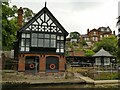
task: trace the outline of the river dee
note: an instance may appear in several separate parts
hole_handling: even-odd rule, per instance
[[[83,89],[88,90],[88,89],[91,90],[99,90],[97,89],[101,90],[105,89],[114,90],[119,90],[118,85],[116,84],[101,84],[97,85],[87,84],[71,84],[65,85],[67,84],[61,84],[57,85],[51,84],[53,85],[4,85],[2,86],[2,90],[72,90],[70,89],[75,90],[85,90]]]

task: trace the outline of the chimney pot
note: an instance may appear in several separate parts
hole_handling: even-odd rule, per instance
[[[22,27],[23,15],[23,10],[21,6],[18,10],[18,26],[21,27]]]
[[[87,35],[89,33],[89,29],[87,29]]]

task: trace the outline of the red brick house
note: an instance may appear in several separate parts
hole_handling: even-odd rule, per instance
[[[96,42],[97,42],[101,40],[105,37],[111,36],[112,35],[115,35],[115,31],[113,31],[113,34],[112,33],[111,29],[108,27],[99,27],[98,29],[94,29],[90,30],[88,28],[87,33],[88,34],[82,35],[81,36],[81,41],[87,41],[85,42],[89,45],[87,46],[91,46]]]
[[[22,16],[23,12],[21,7],[18,11],[18,21],[19,19],[18,25],[21,26],[22,26],[18,32],[17,33],[17,39],[15,43],[14,42],[15,59],[18,60],[18,71],[25,72],[29,72],[36,73],[34,72],[44,73],[48,72],[52,73],[59,72],[63,72],[65,71],[66,63],[66,59],[64,55],[65,51],[64,49],[65,47],[66,35],[67,37],[68,33],[58,21],[48,9],[46,6],[41,10],[29,21],[23,26],[22,25]]]

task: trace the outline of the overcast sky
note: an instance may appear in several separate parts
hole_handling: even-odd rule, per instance
[[[35,13],[39,12],[45,5],[45,1],[47,2],[47,6],[48,8],[51,12],[62,25],[68,32],[77,31],[81,34],[86,34],[87,32],[88,27],[90,30],[96,28],[96,29],[103,26],[104,27],[105,27],[109,26],[111,29],[116,31],[116,35],[118,33],[117,30],[116,25],[118,14],[118,1],[120,0],[58,0],[60,1],[56,0],[10,0],[10,4],[13,5],[17,5],[19,9],[19,7],[27,7],[31,9]]]

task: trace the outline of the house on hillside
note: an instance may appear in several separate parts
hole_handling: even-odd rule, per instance
[[[36,72],[42,73],[46,73],[64,72],[66,68],[66,60],[64,55],[65,53],[65,45],[66,37],[68,34],[68,33],[58,21],[49,10],[46,6],[41,10],[29,21],[23,26],[22,25],[22,17],[23,11],[21,7],[18,11],[18,25],[21,26],[22,26],[17,33],[17,39],[15,43],[14,42],[15,59],[18,60],[18,71],[23,72],[27,72],[38,73]]]
[[[101,41],[104,37],[108,37],[112,35],[115,35],[115,31],[113,31],[113,34],[110,28],[109,29],[109,25],[108,27],[99,27],[98,29],[94,29],[90,30],[88,28],[87,33],[88,34],[82,35],[81,36],[81,41],[87,41],[85,42],[89,45],[87,46],[90,47],[96,42]]]

